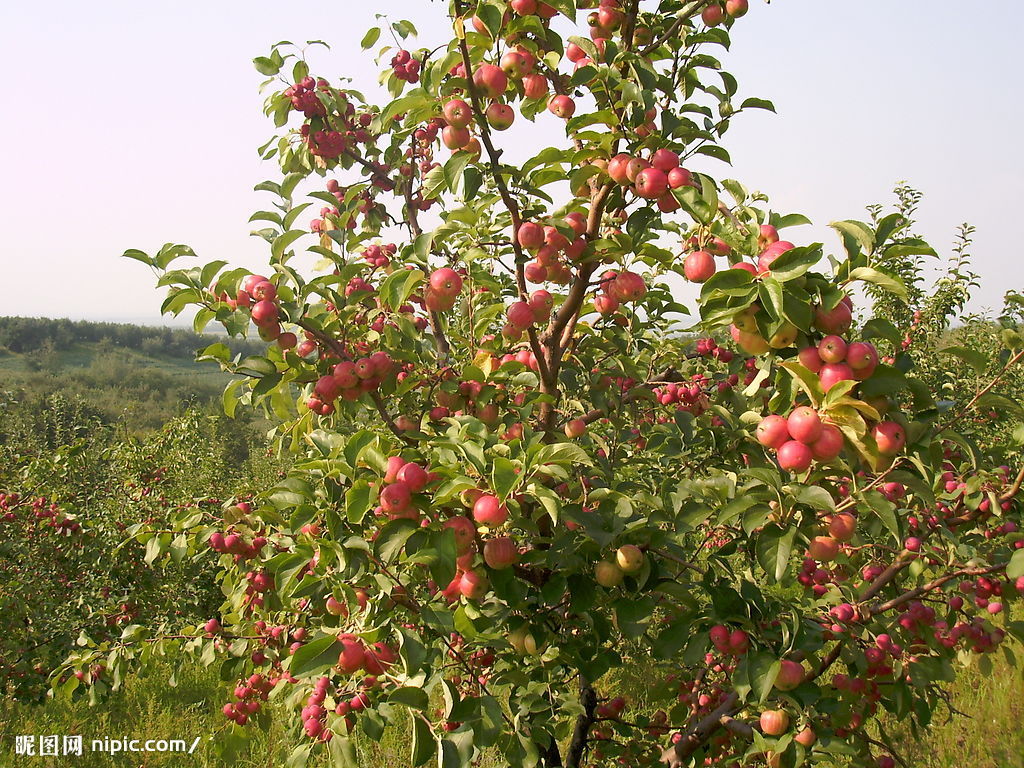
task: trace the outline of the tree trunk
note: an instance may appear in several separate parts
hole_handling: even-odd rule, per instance
[[[583,758],[587,743],[590,729],[594,721],[594,716],[597,700],[595,692],[585,679],[581,681],[580,701],[585,711],[578,716],[566,757],[566,768],[579,768]]]

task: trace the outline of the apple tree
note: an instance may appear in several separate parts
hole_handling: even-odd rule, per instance
[[[1009,440],[979,447],[957,429],[1022,357],[1015,351],[959,403],[943,401],[918,375],[893,321],[853,322],[864,288],[897,304],[910,296],[893,263],[933,251],[907,230],[904,213],[835,222],[838,252],[783,237],[806,218],[773,210],[765,197],[713,172],[730,158],[721,141],[733,119],[771,102],[747,96],[716,57],[748,10],[746,0],[454,1],[446,4],[452,35],[418,48],[414,23],[385,19],[362,40],[383,64],[381,104],[312,71],[302,51],[283,43],[256,60],[277,134],[260,151],[280,165],[281,178],[258,185],[272,201],[254,216],[271,254],[260,275],[216,261],[194,267],[187,245],[125,255],[154,267],[169,290],[162,310],[243,335],[255,324],[267,353],[242,358],[215,344],[202,355],[239,377],[224,391],[225,408],[264,412],[292,469],[280,483],[241,503],[227,503],[216,521],[184,514],[173,526],[188,539],[187,558],[217,559],[225,602],[200,626],[132,625],[120,641],[80,648],[68,670],[104,661],[123,672],[159,654],[193,654],[228,680],[221,743],[233,748],[268,717],[268,699],[290,715],[295,739],[292,766],[326,750],[338,765],[357,765],[359,745],[393,727],[408,728],[411,764],[469,765],[485,752],[512,766],[655,765],[797,765],[813,762],[894,765],[880,714],[891,713],[920,729],[945,707],[944,682],[1023,628],[1006,620],[1006,604],[1024,587],[1018,502],[1021,456]],[[520,162],[503,138],[533,121],[551,138]],[[624,674],[641,675],[647,695],[627,700],[614,687]],[[699,284],[699,298],[687,307],[676,296],[683,281]]]

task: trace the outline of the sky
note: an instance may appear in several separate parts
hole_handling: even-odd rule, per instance
[[[8,72],[0,131],[4,183],[0,185],[0,314],[157,322],[162,294],[146,266],[119,257],[129,247],[151,252],[167,241],[191,244],[204,262],[219,258],[254,269],[266,261],[266,243],[250,235],[249,215],[268,203],[252,186],[279,173],[274,162],[261,163],[255,149],[272,136],[273,126],[261,113],[260,77],[250,62],[279,40],[325,40],[332,50],[311,55],[313,70],[331,77],[348,76],[371,91],[377,71],[357,44],[377,13],[415,21],[422,45],[434,45],[446,36],[442,4],[425,0],[379,0],[368,2],[185,0],[174,4],[116,0],[87,3],[53,0],[47,3],[0,3]],[[1018,74],[1024,70],[1024,49],[1016,38],[1024,24],[1024,3],[1005,3],[982,10],[951,0],[774,0],[751,0],[751,12],[734,27],[732,52],[722,55],[726,68],[739,78],[741,95],[773,99],[779,114],[755,111],[737,118],[724,142],[734,158],[732,168],[708,159],[698,169],[768,193],[776,210],[808,214],[815,225],[786,231],[798,244],[823,240],[834,251],[839,243],[826,225],[835,219],[866,218],[865,204],[891,201],[893,184],[904,179],[925,193],[916,228],[946,257],[960,221],[977,226],[972,255],[983,285],[970,309],[998,308],[1007,288],[1024,289],[1017,216],[1024,163],[1020,140],[1024,111]],[[514,149],[523,154],[534,147],[528,133]],[[558,125],[551,115],[542,115],[544,135]]]

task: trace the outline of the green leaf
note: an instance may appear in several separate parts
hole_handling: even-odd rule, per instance
[[[849,281],[860,281],[874,284],[891,293],[895,294],[905,300],[909,299],[907,289],[901,280],[895,277],[884,273],[870,267],[857,267],[850,272],[848,277]]]
[[[804,215],[795,213],[786,215],[772,214],[770,221],[776,228],[781,229],[797,226],[807,225],[811,225],[813,222]]]
[[[534,465],[555,464],[577,464],[592,465],[592,460],[585,450],[578,445],[570,442],[562,442],[543,446],[533,457]]]
[[[425,276],[423,271],[416,269],[412,270],[397,270],[386,278],[382,283],[379,290],[379,294],[383,302],[393,310],[397,310],[409,297]]]
[[[280,70],[280,65],[270,58],[266,57],[258,57],[252,60],[255,67],[262,75],[271,76],[276,75]]]
[[[987,370],[989,363],[989,357],[981,351],[960,346],[951,346],[939,350],[939,354],[948,354],[956,357],[969,365],[976,373],[981,374]]]
[[[826,510],[835,511],[835,501],[831,494],[824,488],[820,486],[802,486],[796,495],[797,502],[804,504],[820,510]]]
[[[822,402],[824,395],[817,375],[812,372],[797,361],[793,360],[781,364],[781,367],[787,371],[795,380],[808,396],[813,406],[817,407]]]
[[[333,635],[325,635],[309,642],[301,647],[292,655],[289,670],[295,677],[304,677],[320,673],[337,664],[342,646]]]
[[[381,29],[378,27],[373,27],[366,32],[360,43],[362,49],[365,50],[371,47],[379,40],[381,33]]]
[[[548,4],[569,18],[569,20],[575,22],[576,18],[577,5],[576,0],[547,0]]]
[[[125,251],[122,255],[123,258],[128,258],[136,260],[151,266],[155,265],[154,260],[141,250],[135,249],[130,249]]]
[[[411,747],[411,765],[415,768],[424,764],[432,758],[436,751],[437,741],[428,723],[422,717],[413,717],[413,729]]]
[[[496,494],[500,499],[504,500],[515,487],[521,475],[517,473],[515,464],[506,458],[500,457],[496,457],[493,462],[492,471],[492,487]]]
[[[796,527],[782,529],[773,523],[766,527],[758,537],[755,546],[755,552],[758,562],[774,583],[782,580],[788,568],[794,542],[797,531]]]
[[[374,553],[380,559],[387,561],[394,559],[401,551],[409,537],[420,527],[416,522],[408,519],[397,519],[389,522],[381,528],[374,542]]]
[[[776,110],[774,105],[771,101],[752,97],[744,100],[740,106],[741,109],[746,109],[750,108],[763,109],[770,111],[774,113]]]
[[[354,524],[359,524],[372,506],[372,491],[366,480],[360,479],[353,483],[352,487],[346,492],[345,499],[346,514],[349,521]]]
[[[864,498],[870,508],[879,518],[896,540],[901,540],[899,524],[897,519],[894,505],[890,502],[881,494],[875,491],[871,491],[864,494]]]
[[[809,246],[794,248],[782,254],[771,264],[770,273],[773,278],[780,282],[785,282],[796,279],[804,274],[822,259],[822,244],[816,243]]]
[[[379,120],[386,131],[387,125],[396,114],[405,113],[417,108],[422,107],[431,102],[430,98],[421,88],[390,103],[384,110]]]
[[[1006,573],[1008,579],[1015,580],[1024,576],[1024,549],[1019,549],[1012,556],[1007,566]]]
[[[898,344],[903,336],[898,329],[888,320],[884,318],[872,318],[865,323],[862,330],[862,334],[865,339],[880,338],[888,341],[894,344]]]
[[[389,702],[403,705],[412,709],[425,710],[429,705],[429,698],[426,692],[422,688],[409,686],[405,686],[397,689],[392,692],[388,698]]]
[[[870,228],[865,224],[861,222],[852,220],[831,222],[830,226],[843,235],[850,238],[859,245],[863,253],[869,255],[873,252],[875,239],[874,234]]]
[[[294,242],[307,233],[303,230],[291,230],[281,234],[274,239],[271,250],[275,260],[281,260],[285,250]]]

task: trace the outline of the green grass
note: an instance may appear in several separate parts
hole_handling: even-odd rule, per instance
[[[927,730],[921,743],[914,743],[909,737],[909,728],[895,730],[899,737],[894,743],[904,745],[903,756],[913,768],[1024,768],[1024,728],[1020,727],[1024,719],[1024,666],[1011,667],[1000,655],[990,674],[984,674],[976,668],[964,669],[952,689],[952,705],[968,718],[938,716]]]
[[[293,747],[285,731],[286,712],[270,707],[270,726],[265,732],[255,727],[249,730],[256,735],[249,752],[229,763],[219,759],[215,743],[226,722],[219,710],[229,695],[228,687],[209,670],[185,667],[179,674],[176,688],[167,686],[168,668],[158,668],[146,677],[133,678],[122,691],[101,706],[91,707],[84,701],[53,701],[41,706],[22,705],[0,698],[0,766],[15,765],[14,736],[21,734],[82,734],[85,739],[111,737],[146,739],[182,738],[190,743],[197,736],[203,737],[193,756],[149,754],[111,756],[86,749],[81,758],[23,758],[31,767],[52,768],[73,765],[77,768],[105,768],[125,766],[152,768],[218,768],[227,764],[244,768],[279,768]],[[950,691],[952,704],[969,717],[946,721],[940,716],[919,745],[912,742],[907,729],[891,721],[888,726],[910,768],[1024,768],[1024,731],[1020,726],[1024,713],[1024,669],[1011,666],[1000,656],[994,660],[992,674],[984,675],[976,669],[965,670]],[[380,745],[365,739],[358,741],[359,765],[377,768],[408,768],[408,733],[402,727],[387,730]],[[648,681],[639,679],[630,682],[628,674],[621,688],[633,700],[641,702]],[[490,756],[481,763],[481,768],[498,768],[500,761]],[[323,759],[310,762],[319,768],[327,764]]]

